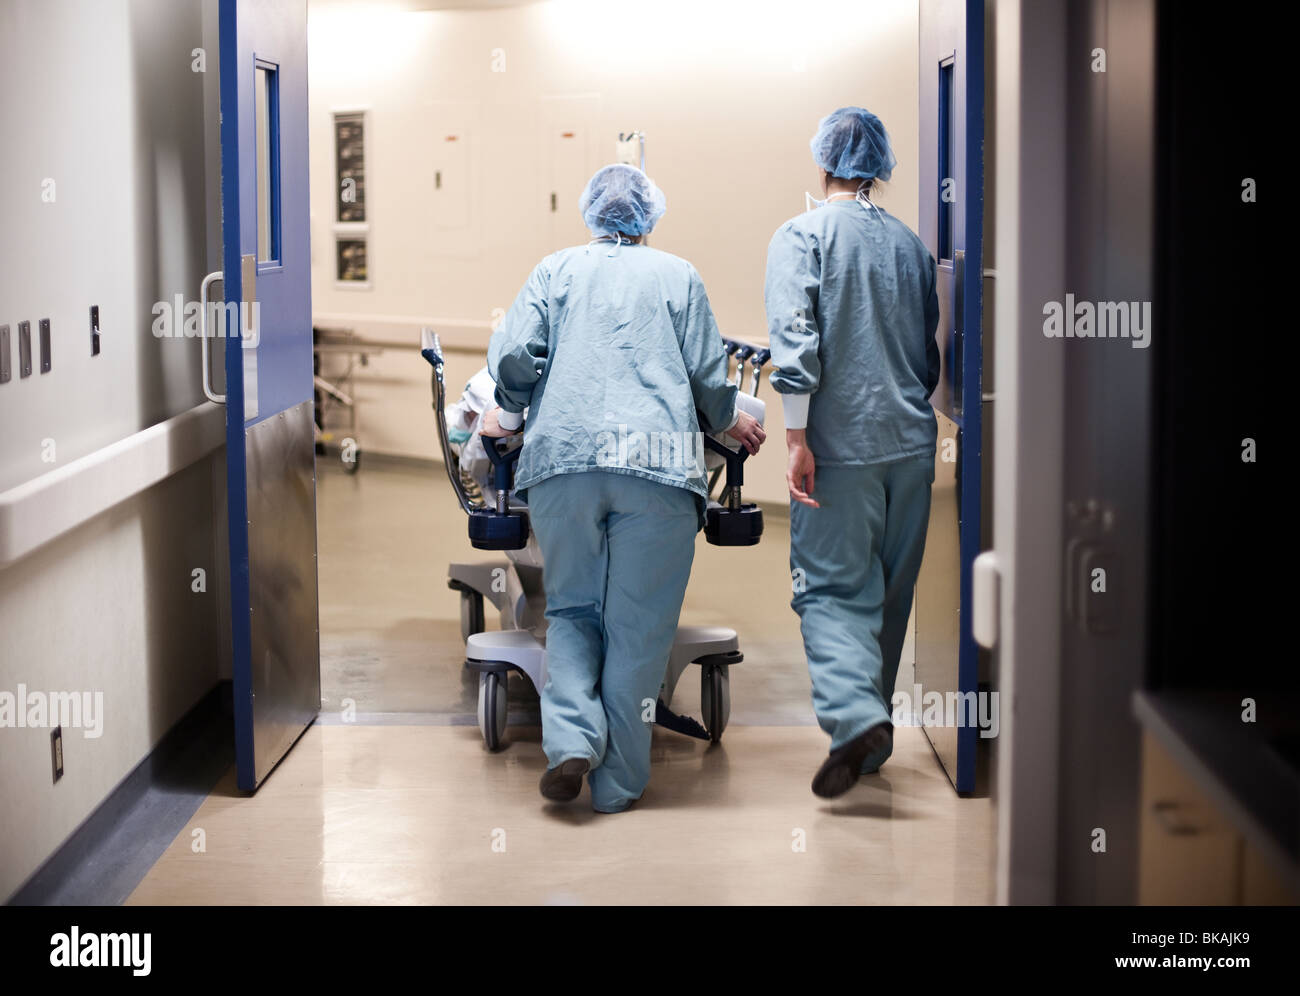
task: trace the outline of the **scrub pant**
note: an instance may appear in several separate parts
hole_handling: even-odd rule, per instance
[[[812,686],[812,698],[819,724],[831,737],[832,752],[873,726],[891,720],[891,702],[926,536],[934,471],[933,454],[864,466],[816,466],[814,499],[822,505],[818,509],[791,502],[791,565],[794,594],[791,605],[799,615]],[[888,746],[865,759],[862,772],[876,771],[892,752],[892,735]]]
[[[699,518],[695,496],[687,490],[626,474],[591,471],[554,476],[528,488],[530,516],[544,559],[543,578],[547,601],[547,679],[541,694],[543,746],[550,768],[575,757],[589,760],[592,807],[601,812],[620,812],[641,796],[649,779],[651,728],[690,573]]]

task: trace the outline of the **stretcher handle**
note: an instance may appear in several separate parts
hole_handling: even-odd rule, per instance
[[[512,437],[488,437],[480,434],[484,449],[494,469],[494,486],[497,497],[497,512],[504,514],[508,512],[508,496],[513,487],[513,474],[514,466],[522,452],[522,447],[509,448]]]
[[[446,397],[444,378],[444,359],[438,338],[432,330],[426,327],[421,329],[421,354],[433,369],[432,380],[433,406],[438,434],[446,472],[461,507],[468,515],[476,510],[469,500],[459,474],[459,462],[451,449],[445,411]]]

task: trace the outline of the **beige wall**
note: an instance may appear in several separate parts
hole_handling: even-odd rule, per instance
[[[0,900],[14,892],[155,747],[164,734],[218,683],[220,647],[225,638],[219,613],[225,551],[211,533],[219,514],[214,501],[214,475],[225,476],[221,454],[197,462],[178,475],[121,504],[0,571],[0,689],[15,695],[20,687],[44,695],[70,693],[102,695],[102,735],[88,737],[83,730],[63,728],[65,776],[52,782],[50,728],[0,728],[0,732]],[[196,566],[207,571],[207,592],[191,591],[191,573]]]
[[[26,481],[201,403],[197,340],[153,338],[151,305],[180,293],[193,300],[221,231],[209,225],[219,205],[219,165],[217,135],[217,3],[212,0],[4,0],[0,5],[0,127],[7,139],[0,165],[0,213],[8,246],[0,272],[0,320],[15,336],[17,320],[52,321],[52,370],[0,385],[0,490]],[[211,455],[0,570],[0,692],[103,694],[102,736],[87,739],[76,729],[64,729],[65,775],[53,782],[49,728],[0,727],[0,902],[14,892],[219,680],[224,544],[213,480],[223,478],[222,454]],[[101,305],[101,354],[91,357],[87,315],[90,304]],[[209,73],[191,73],[191,50],[206,47]],[[191,591],[191,571],[207,570],[207,592]],[[41,200],[42,179],[55,180],[54,201]],[[41,460],[44,439],[55,442],[53,465]]]
[[[359,385],[362,450],[434,456],[427,367],[415,351],[419,323],[432,318],[447,340],[482,350],[496,309],[507,309],[531,268],[546,252],[587,239],[575,203],[590,172],[612,159],[616,133],[639,128],[648,134],[647,171],[666,192],[669,210],[651,238],[654,246],[690,259],[702,274],[724,335],[765,341],[762,287],[767,242],[780,223],[803,210],[804,191],[817,189],[808,143],[819,117],[840,104],[862,104],[882,115],[900,164],[880,203],[914,226],[917,201],[917,16],[915,0],[818,4],[647,3],[556,2],[496,10],[388,12],[334,2],[310,8],[310,64],[313,303],[318,322],[349,325],[368,337],[411,344],[374,358]],[[365,108],[371,288],[338,289],[333,272],[334,167],[331,113]],[[762,453],[747,475],[753,497],[784,501],[782,445]],[[465,355],[448,378],[453,388],[476,361]]]

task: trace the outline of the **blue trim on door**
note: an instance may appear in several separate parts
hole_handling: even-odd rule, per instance
[[[227,500],[231,575],[232,677],[238,786],[250,790],[255,786],[251,673],[251,622],[248,609],[251,600],[249,559],[243,359],[239,330],[227,328],[226,369]],[[219,11],[220,79],[222,170],[222,202],[224,291],[226,301],[243,301],[240,239],[230,233],[240,233],[241,188],[238,161],[241,125],[239,55],[239,0],[221,0]]]
[[[227,480],[231,576],[232,682],[238,787],[251,792],[292,746],[277,727],[288,710],[304,730],[319,709],[319,687],[311,704],[306,684],[275,685],[286,663],[278,648],[268,647],[264,659],[251,659],[268,624],[253,613],[268,611],[284,582],[275,574],[269,551],[251,546],[249,494],[261,494],[262,481],[250,479],[247,436],[258,426],[310,403],[313,395],[308,183],[307,16],[305,0],[219,0],[223,259],[227,301],[255,298],[258,318],[256,342],[246,349],[238,338],[227,340]],[[262,263],[259,248],[257,73],[261,67],[275,72],[267,81],[266,154],[270,156],[270,208],[278,233],[267,253],[278,259]],[[310,561],[301,553],[299,584],[292,589],[317,604],[314,545]],[[310,651],[319,664],[319,642],[304,630],[301,641],[288,650],[299,666]],[[243,259],[255,258],[256,289],[243,287]],[[256,391],[255,416],[245,419],[245,395]],[[311,455],[310,433],[300,442]],[[251,374],[244,378],[246,359]]]
[[[918,208],[919,233],[936,258],[939,277],[950,289],[940,334],[945,381],[932,397],[932,406],[956,425],[958,444],[957,466],[959,631],[955,653],[955,689],[963,694],[979,692],[979,651],[974,641],[970,610],[972,565],[980,550],[982,514],[982,345],[981,341],[984,99],[984,0],[921,0],[919,42],[920,197]],[[956,759],[952,768],[944,766],[958,792],[967,793],[976,790],[977,725],[959,725],[956,730]],[[956,203],[943,204],[943,181],[950,176],[955,186]]]
[[[984,126],[984,0],[967,0],[965,7],[965,169],[965,266],[963,275],[962,326],[962,453],[960,549],[960,613],[959,690],[978,692],[978,647],[974,639],[971,608],[973,562],[980,552],[982,519],[982,283],[983,162]],[[976,754],[978,730],[973,724],[958,727],[957,776],[955,787],[958,792],[974,792],[976,785]]]

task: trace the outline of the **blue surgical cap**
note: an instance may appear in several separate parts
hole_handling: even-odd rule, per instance
[[[598,170],[587,183],[580,199],[580,210],[585,224],[595,235],[613,235],[618,232],[629,237],[648,234],[666,210],[666,198],[660,189],[640,170],[630,165],[614,164]]]
[[[896,162],[884,126],[877,116],[860,107],[843,107],[823,118],[811,143],[812,156],[817,165],[835,177],[889,180]]]

